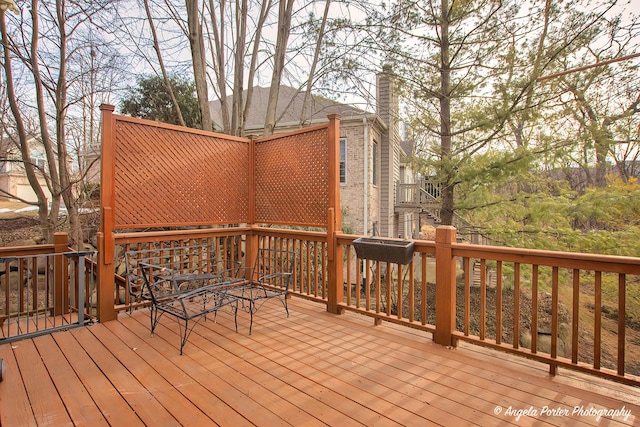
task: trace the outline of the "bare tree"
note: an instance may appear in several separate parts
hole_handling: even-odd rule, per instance
[[[3,51],[3,61],[7,91],[7,96],[11,111],[14,117],[16,127],[15,132],[17,136],[17,144],[20,149],[26,175],[28,180],[36,195],[38,208],[40,225],[45,236],[49,236],[48,211],[47,200],[44,192],[39,182],[37,172],[31,157],[31,151],[29,145],[29,140],[26,129],[22,112],[16,96],[15,85],[13,74],[12,57],[12,53],[9,47],[10,43],[6,25],[6,8],[0,8],[0,32],[2,37]]]
[[[68,132],[72,128],[69,114],[80,105],[86,105],[86,96],[92,97],[87,101],[91,108],[95,108],[96,83],[93,75],[92,91],[85,91],[81,87],[85,72],[93,73],[92,64],[87,71],[79,67],[81,54],[91,55],[90,64],[94,63],[97,47],[91,40],[94,22],[109,2],[95,2],[88,6],[58,0],[52,3],[41,3],[37,0],[32,0],[30,10],[30,20],[13,20],[14,24],[21,25],[11,37],[7,31],[3,14],[5,69],[8,89],[12,92],[9,97],[16,126],[15,134],[18,138],[25,170],[31,186],[36,195],[43,235],[48,241],[52,241],[53,233],[60,224],[59,215],[62,201],[66,209],[70,236],[73,244],[79,248],[83,242],[82,228],[79,213],[79,201],[76,187],[83,177],[83,171],[77,173],[72,166],[77,160],[69,150],[74,136]],[[34,162],[31,158],[28,133],[24,125],[24,116],[37,116],[37,124],[34,128],[46,154],[46,167],[35,170]],[[27,96],[33,96],[35,108],[31,108],[28,102],[20,103],[16,100],[13,73],[18,68],[25,80],[21,83],[28,86]],[[94,112],[79,112],[92,123],[83,122],[89,127],[91,135],[96,134]],[[47,200],[37,172],[44,176],[52,200]],[[14,65],[12,57],[19,59]]]

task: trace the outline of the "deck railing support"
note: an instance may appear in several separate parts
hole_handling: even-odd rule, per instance
[[[98,237],[98,287],[97,291],[98,305],[98,318],[100,322],[116,319],[115,302],[115,287],[114,278],[115,268],[114,264],[115,260],[115,240],[113,232],[115,222],[114,218],[115,192],[115,168],[114,164],[115,150],[115,119],[113,118],[114,106],[103,104],[100,108],[103,116],[102,120],[103,124],[101,146],[101,181],[100,185],[101,203],[101,225]]]
[[[436,231],[436,330],[433,339],[436,343],[447,346],[456,346],[457,344],[453,334],[456,328],[456,259],[452,251],[452,243],[456,243],[456,229],[452,226],[439,226]]]
[[[69,237],[67,233],[57,232],[54,235],[55,256],[54,267],[55,274],[54,277],[54,309],[56,314],[65,314],[69,312],[69,305],[65,303],[66,295],[68,295],[67,290],[68,284],[66,279],[65,258],[62,254],[68,251],[69,245]]]

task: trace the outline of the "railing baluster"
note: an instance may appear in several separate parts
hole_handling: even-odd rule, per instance
[[[519,348],[520,328],[520,263],[514,263],[514,306],[513,329],[513,348]]]
[[[327,254],[328,246],[325,242],[320,242],[320,249],[321,253],[319,269],[320,273],[320,293],[321,294],[317,295],[323,299],[328,299],[328,290],[326,285],[327,281],[328,273],[328,258]]]
[[[409,288],[408,292],[409,296],[409,322],[413,322],[415,318],[415,295],[414,272],[414,258],[413,256],[408,267],[409,269]]]
[[[497,261],[496,272],[496,288],[495,292],[496,296],[495,318],[496,324],[495,328],[496,330],[496,343],[501,345],[502,339],[502,261]]]
[[[600,371],[601,365],[601,343],[602,321],[602,271],[596,271],[595,275],[594,294],[595,292],[594,301],[594,368]]]
[[[346,300],[347,306],[351,306],[351,293],[352,285],[351,276],[352,266],[351,259],[352,261],[351,252],[351,245],[347,245],[345,251],[346,261],[346,289],[347,293]]]
[[[381,266],[380,261],[376,262],[376,272],[375,276],[376,280],[375,286],[376,290],[375,301],[375,311],[376,313],[380,313],[381,305],[381,276],[380,278],[381,270]]]
[[[618,349],[617,372],[619,376],[624,376],[625,372],[625,360],[626,326],[626,321],[625,317],[626,309],[626,278],[625,274],[619,273],[618,278]]]
[[[396,264],[398,273],[397,276],[398,277],[397,284],[398,282],[397,289],[397,318],[402,320],[403,316],[403,291],[402,268],[402,264]]]
[[[425,253],[420,253],[421,265],[421,324],[426,325],[428,321],[427,306],[427,257]]]
[[[314,282],[314,291],[313,295],[317,297],[319,293],[318,290],[318,280],[319,278],[317,264],[318,266],[318,242],[314,242],[313,246],[314,248],[313,252],[314,256],[313,255],[313,260]]]
[[[311,251],[311,242],[307,241],[306,244],[306,261],[305,265],[306,271],[306,291],[307,295],[311,295],[311,271],[310,267]]]
[[[571,355],[572,363],[578,363],[578,353],[579,321],[579,312],[580,306],[579,302],[580,286],[580,269],[573,269],[573,276],[572,315],[572,338],[571,342],[572,350]]]
[[[480,315],[479,326],[480,330],[479,334],[480,340],[485,340],[486,328],[486,268],[486,260],[481,258],[480,265]]]
[[[386,280],[386,299],[387,303],[386,312],[387,316],[391,316],[391,305],[392,285],[391,287],[392,280],[391,263],[387,261],[386,266],[386,272],[385,276]]]
[[[360,307],[360,299],[361,279],[362,281],[361,272],[362,259],[356,257],[356,273],[355,294],[354,296],[355,300],[355,307],[358,308]]]
[[[552,310],[551,333],[551,350],[550,354],[552,359],[557,359],[558,335],[558,316],[559,282],[559,268],[554,266],[552,269]],[[553,363],[550,363],[550,375],[557,375],[557,364]]]
[[[371,291],[370,287],[371,285],[370,270],[371,272],[370,264],[370,260],[366,258],[365,263],[365,304],[366,310],[370,310],[371,308],[370,297]]]
[[[531,320],[531,351],[534,355],[537,353],[538,329],[538,292],[539,270],[539,266],[534,264],[532,267],[532,297]]]
[[[465,274],[464,275],[464,322],[463,331],[465,336],[469,336],[470,332],[470,289],[471,283],[473,279],[474,272],[471,268],[470,258],[466,256],[463,260],[464,270]]]

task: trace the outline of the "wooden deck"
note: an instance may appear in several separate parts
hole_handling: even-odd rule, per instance
[[[0,345],[0,354],[6,365],[5,379],[0,385],[0,423],[4,426],[116,425],[121,426],[222,425],[226,426],[329,425],[394,425],[415,426],[438,425],[640,425],[640,390],[593,378],[572,376],[564,370],[554,379],[547,374],[547,366],[468,345],[451,350],[432,343],[428,334],[394,325],[374,326],[372,319],[350,313],[341,316],[329,315],[322,305],[295,298],[290,300],[290,318],[277,301],[267,302],[254,319],[253,335],[248,335],[249,315],[239,313],[239,333],[234,331],[232,315],[222,312],[216,321],[199,322],[180,356],[176,322],[171,317],[163,317],[154,337],[149,337],[149,318],[146,310],[120,315],[118,320]],[[629,411],[623,414],[598,417],[596,410]],[[574,414],[576,407],[584,412]]]

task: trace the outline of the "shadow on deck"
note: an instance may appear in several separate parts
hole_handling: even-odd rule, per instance
[[[324,305],[292,297],[289,319],[278,302],[268,303],[256,314],[252,336],[248,336],[249,316],[243,312],[238,314],[239,334],[234,331],[233,317],[227,312],[197,324],[180,357],[177,323],[170,317],[163,317],[154,337],[150,337],[148,310],[120,314],[118,320],[0,345],[0,354],[6,365],[5,379],[0,385],[0,424],[5,425],[128,425],[234,425],[421,425],[636,425],[640,420],[638,389],[591,377],[573,375],[549,376],[546,365],[464,344],[452,350],[433,343],[428,333],[388,324],[374,327],[370,318],[352,313],[337,316],[327,313]]]

